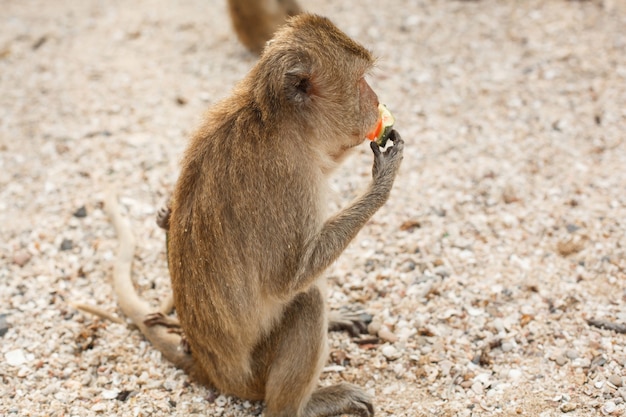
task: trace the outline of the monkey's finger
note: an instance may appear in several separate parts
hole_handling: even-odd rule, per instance
[[[370,146],[375,156],[380,156],[381,152],[380,151],[379,145],[374,141],[370,141]]]
[[[394,140],[393,145],[393,146],[386,149],[385,155],[389,155],[390,156],[403,153],[404,143],[400,136],[395,130],[392,132],[396,132],[396,134],[393,139]]]
[[[395,141],[402,141],[402,139],[400,135],[397,131],[398,130],[393,129],[389,134],[389,135],[388,139],[395,143],[397,142]]]

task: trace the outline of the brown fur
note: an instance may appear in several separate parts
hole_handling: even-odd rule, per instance
[[[260,54],[266,42],[271,38],[278,28],[284,24],[288,17],[301,13],[301,9],[295,0],[228,0],[229,10],[233,27],[240,41],[252,52],[256,54]]]
[[[382,153],[374,143],[372,149],[374,153],[373,178],[365,193],[340,212],[328,218],[325,214],[327,178],[353,147],[360,144],[377,119],[378,99],[363,77],[373,63],[369,53],[322,17],[302,14],[289,21],[269,43],[256,66],[234,90],[231,96],[215,106],[191,141],[183,157],[181,173],[171,200],[171,215],[161,219],[164,225],[169,224],[168,259],[177,314],[192,355],[177,348],[179,339],[160,326],[146,326],[147,306],[138,298],[130,282],[130,261],[132,257],[132,237],[114,209],[111,214],[123,244],[115,274],[116,292],[124,312],[167,358],[202,382],[213,385],[221,391],[244,398],[266,401],[266,417],[309,417],[354,414],[367,417],[374,415],[370,397],[357,387],[346,383],[316,390],[319,375],[326,360],[327,317],[325,280],[320,276],[387,199],[402,158],[403,142],[395,130],[391,136],[394,146]]]

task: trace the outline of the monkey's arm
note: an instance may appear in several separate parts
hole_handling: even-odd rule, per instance
[[[169,332],[164,326],[149,326],[145,324],[146,317],[155,310],[149,306],[149,304],[140,298],[133,285],[131,275],[133,257],[134,257],[135,240],[128,222],[120,213],[116,198],[112,192],[108,192],[105,201],[105,208],[115,228],[120,243],[113,273],[113,285],[121,310],[140,330],[144,335],[162,354],[166,358],[177,366],[186,370],[190,369],[193,363],[192,357],[179,348],[181,340],[180,336]]]
[[[307,243],[302,261],[291,289],[295,292],[303,291],[316,279],[319,274],[338,258],[350,242],[373,215],[387,200],[402,159],[404,143],[399,134],[394,130],[390,135],[390,140],[394,141],[394,146],[382,153],[376,143],[372,142],[371,146],[374,154],[373,179],[366,192],[347,207],[325,222],[321,230]]]

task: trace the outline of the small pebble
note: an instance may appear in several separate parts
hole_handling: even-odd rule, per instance
[[[617,406],[614,401],[607,401],[602,408],[602,412],[607,414],[611,414],[612,413],[616,410]]]
[[[96,403],[91,409],[92,411],[97,412],[102,412],[106,410],[106,404],[101,402],[100,403]]]
[[[566,226],[566,230],[570,233],[572,233],[580,229],[580,227],[574,224],[567,224]]]
[[[437,266],[439,267],[435,267],[433,271],[435,275],[437,275],[443,278],[446,278],[450,276],[450,272],[443,266]]]
[[[73,216],[79,218],[83,218],[87,216],[87,211],[85,206],[82,206],[73,213]]]
[[[103,390],[101,396],[102,394],[102,398],[110,400],[113,399],[117,398],[118,394],[119,396],[119,391],[114,389],[112,390]]]
[[[471,386],[471,390],[475,393],[480,395],[481,394],[483,393],[484,389],[483,384],[479,382],[474,382]]]
[[[73,241],[70,239],[63,239],[63,240],[60,246],[60,250],[63,251],[71,250],[73,247]]]
[[[565,352],[565,356],[570,359],[573,360],[579,357],[579,355],[577,351],[572,349],[570,349]]]
[[[563,404],[562,404],[560,408],[561,412],[566,413],[576,410],[577,406],[577,404],[575,403],[568,402]]]
[[[504,333],[506,332],[506,328],[504,322],[501,318],[497,318],[493,320],[493,325],[497,332],[500,333]]]
[[[448,360],[444,360],[439,363],[439,365],[440,371],[443,376],[446,376],[450,374],[450,370],[451,370],[454,364],[450,361]]]
[[[591,362],[588,358],[583,357],[581,358],[577,358],[572,361],[572,366],[578,368],[587,368],[590,366]]]
[[[512,343],[508,342],[504,342],[501,346],[501,350],[506,353],[511,351],[514,349],[514,345]]]
[[[616,387],[621,387],[622,385],[622,380],[621,376],[614,374],[608,378],[608,382],[615,386]]]
[[[556,357],[555,362],[560,366],[562,366],[568,363],[568,358],[563,355],[560,355]]]
[[[383,355],[386,358],[391,361],[398,359],[401,355],[399,351],[393,346],[389,345],[387,345],[383,347],[381,351]]]
[[[18,250],[13,256],[13,263],[21,267],[23,267],[31,258],[31,254],[28,252],[24,250]]]
[[[14,349],[16,350],[12,350],[5,353],[5,358],[8,365],[15,366],[19,366],[23,364],[27,361],[26,357],[22,349]]]
[[[228,402],[227,398],[223,395],[219,395],[215,400],[215,404],[220,407],[222,407],[226,406]]]
[[[10,326],[9,325],[7,322],[6,317],[7,319],[7,314],[0,314],[0,337],[4,336],[7,332]]]
[[[84,373],[81,378],[81,381],[80,381],[83,386],[89,386],[91,383],[93,378],[92,377],[90,373]]]
[[[520,379],[522,377],[523,373],[520,369],[511,369],[510,371],[509,369],[508,375],[509,379],[516,381]]]

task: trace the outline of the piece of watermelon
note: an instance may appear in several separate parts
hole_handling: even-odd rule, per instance
[[[393,116],[384,104],[379,104],[378,108],[379,112],[379,118],[377,123],[375,127],[366,137],[372,141],[375,141],[379,146],[384,148],[391,132],[392,131],[395,120]]]

